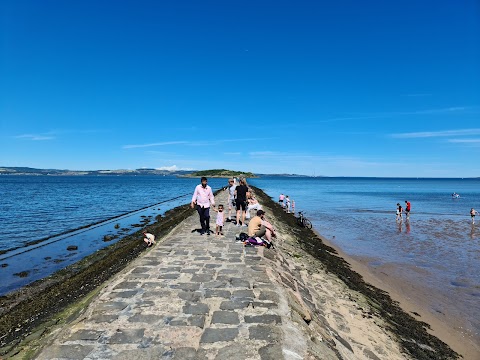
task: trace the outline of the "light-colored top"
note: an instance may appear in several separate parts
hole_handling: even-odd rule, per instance
[[[285,197],[282,193],[279,197],[279,201],[283,201]]]
[[[263,223],[263,221],[260,216],[254,216],[250,221],[248,225],[248,235],[250,236],[254,236],[257,231],[261,229],[260,228]]]
[[[228,187],[229,195],[229,199],[227,200],[231,200],[234,199],[235,195],[234,197],[235,193],[236,185],[232,185]]]
[[[205,188],[200,184],[195,187],[194,193],[192,197],[192,202],[196,202],[196,204],[203,208],[209,208],[211,203],[211,205],[215,205],[214,196],[211,188],[208,184]]]
[[[149,233],[146,233],[144,234],[146,239],[150,242],[154,242],[155,240],[155,236],[153,234]]]
[[[224,226],[224,212],[222,212],[218,211],[217,214],[216,221],[216,225],[220,226]]]

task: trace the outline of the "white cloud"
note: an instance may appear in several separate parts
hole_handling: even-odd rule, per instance
[[[19,138],[28,139],[34,141],[38,141],[51,140],[55,139],[55,137],[50,135],[46,135],[30,134],[25,134],[21,135],[15,136],[15,138]]]
[[[181,144],[185,144],[188,142],[184,141],[172,141],[170,142],[151,143],[147,144],[127,145],[124,145],[123,147],[124,149],[137,148],[151,147],[158,146],[174,145]]]

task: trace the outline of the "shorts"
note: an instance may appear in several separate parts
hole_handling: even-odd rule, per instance
[[[246,202],[244,201],[236,201],[236,211],[241,210],[245,211],[246,209]]]
[[[265,235],[266,233],[266,227],[263,225],[261,225],[260,229],[253,235],[256,237],[261,237]]]
[[[232,208],[232,207],[235,208],[236,206],[236,201],[233,197],[230,201],[229,207]]]

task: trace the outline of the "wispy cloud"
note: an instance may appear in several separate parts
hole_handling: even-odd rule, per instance
[[[432,94],[430,93],[414,93],[410,94],[403,95],[405,96],[410,97],[423,97],[432,96]]]
[[[480,144],[480,139],[449,139],[446,141],[453,143],[458,143],[475,144]]]
[[[391,134],[390,136],[394,138],[421,138],[444,137],[463,136],[476,135],[480,135],[480,129],[476,128],[477,129],[462,129],[456,130],[434,131],[419,132],[403,133]]]
[[[414,115],[442,114],[461,112],[472,109],[472,107],[460,106],[453,106],[455,107],[440,108],[420,110],[409,111],[383,112],[367,114],[362,114],[350,116],[340,117],[335,117],[324,119],[320,119],[314,122],[316,123],[322,123],[342,121],[357,120],[383,119],[387,118],[391,118],[399,116]]]
[[[229,139],[198,141],[176,141],[153,143],[143,144],[129,145],[125,145],[121,147],[125,149],[141,148],[161,146],[172,145],[198,146],[214,146],[232,142],[239,143],[251,141],[254,142],[272,140],[276,138],[243,138],[241,139]]]
[[[15,138],[20,138],[34,141],[38,141],[51,140],[55,139],[55,136],[50,135],[34,134],[25,134],[21,135],[15,136]]]
[[[185,141],[171,141],[169,142],[165,142],[153,143],[145,144],[129,145],[125,145],[121,148],[127,149],[136,148],[142,148],[160,146],[175,145],[182,144],[186,144],[189,142]]]

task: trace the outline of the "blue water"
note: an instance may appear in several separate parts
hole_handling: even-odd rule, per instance
[[[265,177],[249,179],[249,183],[259,187],[276,200],[281,192],[296,201],[296,210],[302,210],[313,223],[316,230],[350,256],[367,259],[372,267],[393,263],[401,276],[438,295],[431,309],[468,319],[474,332],[480,333],[480,215],[475,226],[470,224],[469,208],[480,210],[480,179],[410,179]],[[0,295],[34,281],[70,264],[95,251],[112,243],[103,241],[105,235],[125,235],[137,231],[138,227],[131,226],[147,219],[154,221],[155,217],[176,206],[189,203],[193,189],[200,179],[154,176],[0,176],[0,250],[12,249],[32,241],[52,237],[39,244],[9,251],[0,256]],[[395,211],[397,202],[404,206],[407,199],[413,204],[409,221],[395,222]],[[226,179],[208,179],[214,190],[226,185]],[[13,274],[28,270],[28,276],[23,279]],[[66,247],[73,244],[80,247],[74,252],[66,251]],[[458,200],[450,198],[453,191],[462,195]],[[76,231],[68,232],[94,223],[98,224]],[[106,221],[121,214],[125,216]]]
[[[124,236],[138,231],[144,220],[155,221],[155,217],[177,206],[189,203],[195,186],[199,183],[199,179],[168,176],[0,176],[0,250],[7,250],[6,254],[0,254],[0,295],[42,278],[98,250],[111,244]],[[215,190],[227,185],[226,179],[211,178],[208,184]],[[104,242],[105,235],[117,237],[113,241]],[[79,246],[77,251],[66,251],[69,245]],[[22,278],[15,274],[28,271],[28,276]],[[35,245],[26,246],[29,242],[43,240]]]
[[[480,217],[478,215],[476,224],[472,226],[469,212],[472,207],[480,211],[480,179],[395,179],[373,178],[289,178],[269,177],[249,180],[251,184],[261,188],[276,201],[281,192],[295,201],[296,210],[304,211],[318,232],[350,256],[369,259],[370,267],[395,264],[398,273],[408,281],[416,282],[420,287],[436,293],[437,299],[431,305],[432,311],[447,312],[468,319],[472,331],[478,335],[480,328]],[[396,222],[396,204],[400,203],[405,209],[405,200],[410,201],[412,206],[409,221]],[[451,199],[452,192],[460,193],[460,199]]]

